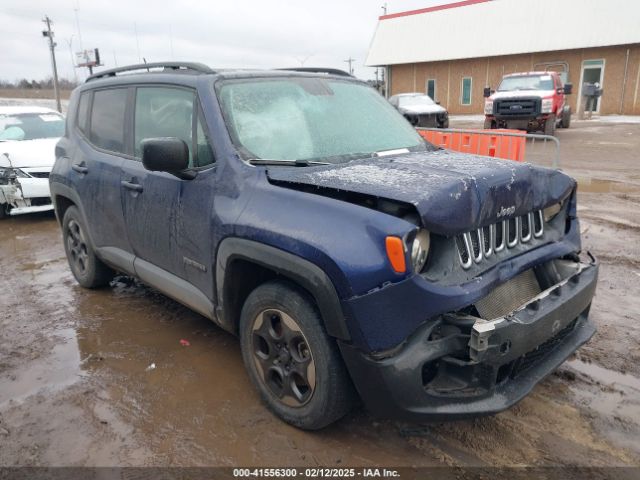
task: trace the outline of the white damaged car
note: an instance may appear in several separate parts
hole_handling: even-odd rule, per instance
[[[65,123],[64,117],[56,111],[47,108],[31,106],[0,106],[0,218],[12,215],[44,211],[53,209],[49,188],[49,175],[55,160],[55,144],[64,133]]]

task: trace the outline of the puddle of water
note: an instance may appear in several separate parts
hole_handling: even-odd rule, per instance
[[[17,371],[14,381],[3,381],[3,387],[0,391],[0,408],[5,407],[10,400],[20,403],[30,396],[46,391],[57,391],[76,382],[82,375],[80,368],[80,354],[74,329],[70,328],[56,331],[55,335],[65,339],[60,343],[56,344],[48,355],[36,359]]]
[[[640,186],[628,183],[618,181],[594,178],[576,177],[578,184],[578,191],[586,193],[640,193]]]
[[[587,379],[587,386],[582,382],[572,382],[569,386],[579,403],[584,406],[600,414],[603,418],[624,423],[627,431],[622,431],[610,429],[606,433],[610,437],[628,448],[637,449],[637,421],[640,417],[640,378],[614,371],[591,363],[586,363],[575,359],[565,363],[568,367]]]

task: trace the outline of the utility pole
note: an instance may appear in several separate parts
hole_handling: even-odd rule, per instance
[[[54,33],[52,32],[51,27],[52,22],[48,16],[45,16],[43,22],[47,25],[47,30],[42,32],[43,36],[48,38],[52,64],[54,89],[56,99],[57,109],[60,113],[62,112],[61,107],[60,96],[58,82],[57,68],[55,56],[55,48],[56,44],[53,40]]]
[[[352,67],[352,63],[356,60],[350,57],[348,59],[343,62],[348,63],[349,67],[349,74],[352,75],[353,75],[354,71]]]

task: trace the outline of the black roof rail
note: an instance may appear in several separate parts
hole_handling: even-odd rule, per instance
[[[190,71],[210,74],[216,72],[204,64],[189,62],[155,62],[153,63],[148,63],[138,64],[120,67],[102,71],[89,76],[86,80],[86,82],[101,78],[112,77],[122,73],[143,70],[148,70],[152,68],[162,68],[166,71]]]
[[[343,76],[352,77],[352,75],[345,71],[339,69],[318,67],[295,67],[291,68],[280,68],[276,70],[297,71],[297,72],[316,73],[323,73],[335,75],[339,76]]]

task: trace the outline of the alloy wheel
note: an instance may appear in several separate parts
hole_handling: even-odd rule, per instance
[[[306,338],[298,325],[292,317],[279,309],[269,309],[261,312],[256,316],[253,322],[251,339],[253,358],[261,380],[272,394],[285,404],[292,407],[300,407],[308,403],[313,395],[316,384],[316,369],[312,353]]]

